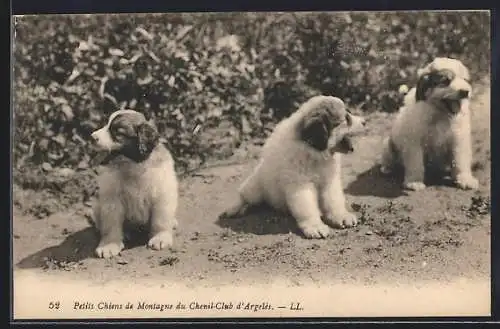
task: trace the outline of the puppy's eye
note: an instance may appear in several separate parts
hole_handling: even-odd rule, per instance
[[[451,82],[454,78],[455,77],[453,72],[447,70],[443,70],[439,76],[439,81],[438,79],[439,84],[443,85],[447,85],[451,83]]]
[[[122,127],[116,129],[116,133],[122,135],[126,133],[126,129],[124,128],[120,128]]]
[[[117,136],[125,136],[126,134],[126,129],[122,127],[117,127],[119,128],[115,128],[111,130],[112,135]]]
[[[451,82],[451,78],[448,76],[442,76],[440,80],[440,83],[443,84],[449,84]]]

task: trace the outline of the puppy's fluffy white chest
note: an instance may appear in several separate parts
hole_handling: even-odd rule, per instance
[[[441,150],[444,147],[448,147],[450,143],[455,135],[455,131],[461,127],[467,119],[468,112],[465,110],[454,116],[450,116],[436,109],[431,105],[426,102],[419,102],[401,109],[401,111],[398,115],[392,130],[393,141],[402,146],[409,143],[418,143],[425,149],[431,151],[437,149]]]
[[[304,143],[288,135],[289,129],[284,130],[278,129],[268,140],[264,148],[260,162],[255,170],[255,177],[258,181],[264,199],[274,207],[278,209],[287,210],[286,197],[287,193],[308,184],[312,185],[316,190],[321,190],[330,183],[339,173],[341,158],[341,154],[327,155],[314,150]]]
[[[454,115],[451,115],[435,107],[434,105],[424,101],[421,101],[402,108],[396,119],[392,129],[392,141],[396,147],[400,150],[416,145],[422,148],[425,159],[425,163],[433,166],[437,166],[443,169],[449,169],[454,145],[460,142],[461,135],[464,129],[469,129],[470,112],[467,106],[463,106],[460,112]]]
[[[177,188],[177,183],[171,158],[167,150],[160,148],[153,153],[152,158],[142,163],[136,163],[124,158],[117,159],[111,164],[103,170],[98,179],[99,185],[99,190],[104,192],[107,197],[117,198],[112,202],[120,202],[125,209],[125,213],[128,220],[139,223],[145,223],[149,220],[151,207],[154,203],[163,198],[175,198],[175,192]]]

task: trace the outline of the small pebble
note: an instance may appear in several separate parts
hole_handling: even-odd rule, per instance
[[[45,171],[51,171],[52,169],[52,165],[50,163],[44,162],[42,165],[42,169]]]
[[[57,174],[63,177],[67,177],[71,176],[76,172],[72,169],[68,168],[62,168],[57,171]]]
[[[77,167],[77,169],[82,170],[89,168],[89,162],[87,161],[83,161],[79,162],[79,163]]]

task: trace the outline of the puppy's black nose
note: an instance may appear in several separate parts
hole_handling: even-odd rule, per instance
[[[458,94],[460,98],[467,98],[469,95],[469,91],[467,90],[459,90]]]

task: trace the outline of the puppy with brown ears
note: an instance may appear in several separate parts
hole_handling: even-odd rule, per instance
[[[402,166],[404,170],[404,188],[411,190],[420,190],[425,188],[424,177],[425,172],[430,169],[435,173],[444,173],[449,172],[457,185],[463,189],[477,189],[479,184],[477,179],[472,174],[472,158],[471,131],[469,102],[472,89],[468,70],[460,60],[442,57],[438,57],[425,67],[419,70],[417,86],[406,95],[404,105],[399,111],[394,122],[389,136],[385,141],[385,146],[382,156],[380,170],[385,174],[391,173],[396,166]]]
[[[291,213],[306,238],[325,238],[331,234],[330,226],[340,228],[351,227],[357,224],[357,216],[347,210],[341,177],[341,158],[343,153],[349,153],[353,151],[350,134],[357,128],[364,126],[365,122],[363,118],[350,114],[346,109],[344,102],[336,97],[320,95],[310,98],[293,114],[279,123],[267,140],[263,147],[260,161],[252,173],[239,188],[238,198],[234,205],[222,214],[221,218],[241,216],[247,212],[248,206],[265,203],[280,211]]]
[[[150,238],[148,244],[150,248],[158,250],[171,246],[173,242],[173,231],[177,226],[176,211],[178,200],[178,183],[174,168],[174,162],[169,150],[159,141],[159,135],[155,127],[147,121],[143,114],[132,110],[119,110],[111,114],[106,125],[91,135],[99,149],[107,151],[109,160],[98,177],[98,199],[94,207],[94,225],[100,233],[100,242],[96,250],[97,257],[107,258],[118,255],[124,247],[124,224],[129,223],[140,226],[146,226],[149,231]]]

